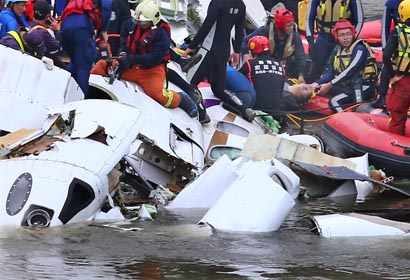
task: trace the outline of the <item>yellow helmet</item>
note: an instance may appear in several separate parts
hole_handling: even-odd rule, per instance
[[[399,4],[398,11],[400,18],[400,19],[403,23],[410,19],[410,0],[404,0]]]
[[[157,5],[151,0],[145,0],[136,6],[135,10],[134,19],[137,21],[151,21],[155,25],[159,22],[161,18],[161,14],[158,5]]]

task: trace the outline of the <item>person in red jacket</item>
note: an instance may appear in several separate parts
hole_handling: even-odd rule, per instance
[[[397,25],[388,39],[383,54],[383,61],[386,72],[389,77],[393,77],[390,80],[390,87],[387,93],[386,102],[387,110],[390,112],[389,131],[396,134],[405,135],[405,127],[407,119],[407,113],[410,107],[410,45],[408,39],[410,35],[410,0],[405,0],[400,3],[398,10],[401,22]]]

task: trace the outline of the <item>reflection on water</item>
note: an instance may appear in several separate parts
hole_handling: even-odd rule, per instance
[[[410,243],[407,237],[348,238],[326,239],[310,233],[310,216],[362,209],[408,207],[409,203],[407,199],[383,196],[358,205],[352,200],[311,199],[306,201],[298,201],[279,231],[266,234],[237,234],[226,232],[216,232],[204,227],[200,228],[194,224],[203,216],[204,211],[191,212],[182,214],[160,211],[158,219],[154,221],[137,221],[123,227],[137,227],[140,231],[126,231],[97,224],[88,225],[84,224],[40,231],[29,231],[21,229],[0,229],[0,262],[2,269],[1,279],[184,279],[358,279],[410,279],[410,273],[407,268],[410,260]],[[366,16],[380,14],[383,8],[384,0],[368,0],[362,2]],[[255,207],[259,207],[256,200]]]
[[[3,270],[2,279],[155,279],[309,279],[317,277],[321,279],[380,279],[387,277],[398,279],[410,278],[407,268],[410,255],[410,244],[406,237],[366,238],[344,238],[326,239],[310,233],[310,216],[351,210],[364,207],[364,205],[355,205],[353,200],[337,201],[323,198],[298,202],[278,232],[255,234],[242,234],[213,231],[207,227],[200,227],[194,224],[204,215],[205,211],[178,213],[169,213],[163,209],[156,221],[136,221],[122,227],[142,229],[138,231],[126,231],[97,224],[71,226],[38,231],[16,230],[3,230],[0,234],[0,260]],[[404,199],[391,197],[387,200],[382,197],[379,201],[387,208]]]

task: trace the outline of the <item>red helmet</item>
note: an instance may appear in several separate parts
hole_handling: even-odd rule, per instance
[[[285,25],[290,22],[294,22],[294,16],[292,12],[290,10],[286,9],[277,9],[275,12],[274,16],[275,26],[280,30],[284,32],[285,30]]]
[[[251,38],[248,43],[248,49],[253,53],[251,54],[258,55],[266,51],[269,51],[270,46],[268,38],[264,36],[255,36]]]
[[[355,26],[352,25],[351,22],[345,19],[339,19],[341,20],[337,21],[333,29],[333,35],[336,41],[338,41],[338,36],[337,34],[338,30],[343,29],[350,29],[353,35],[353,39],[355,36],[356,30]]]

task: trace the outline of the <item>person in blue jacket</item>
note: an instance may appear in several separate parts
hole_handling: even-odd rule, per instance
[[[362,7],[360,0],[311,0],[308,9],[306,20],[306,37],[309,44],[309,52],[312,62],[312,67],[310,73],[310,81],[312,82],[317,80],[322,73],[331,54],[337,43],[332,34],[332,30],[339,19],[347,19],[355,26],[356,34],[359,34],[362,28],[364,19]],[[314,36],[315,34],[314,26],[316,22],[317,33],[316,41]]]
[[[0,13],[0,38],[9,31],[17,30],[20,27],[28,27],[30,26],[26,19],[24,15],[24,11],[27,0],[5,0],[5,7]]]
[[[97,55],[96,48],[95,31],[99,31],[103,40],[108,42],[108,36],[107,32],[111,14],[111,0],[70,0],[67,4],[62,14],[61,35],[63,49],[71,59],[66,69],[71,72],[72,76],[77,82],[87,99],[89,86],[88,82],[92,66],[96,59]]]
[[[398,11],[399,4],[403,1],[401,0],[386,0],[385,7],[383,12],[382,27],[382,45],[383,51],[385,47],[390,34],[392,22],[396,26],[400,21],[400,17]],[[385,66],[382,67],[380,78],[381,76],[378,92],[378,98],[370,104],[375,108],[384,108],[386,105],[386,97],[389,86],[389,80],[393,77],[393,73],[387,71]]]

